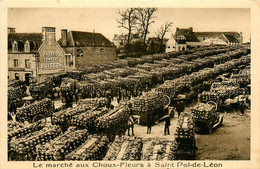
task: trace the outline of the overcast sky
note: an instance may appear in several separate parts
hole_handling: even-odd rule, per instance
[[[48,26],[56,27],[57,39],[60,39],[60,30],[63,29],[83,31],[91,32],[95,29],[95,32],[101,33],[109,39],[112,40],[114,34],[119,34],[125,31],[123,28],[118,28],[118,24],[115,20],[120,18],[118,11],[125,9],[113,8],[9,8],[8,13],[8,26],[16,28],[16,32],[41,32],[41,27]],[[168,39],[172,33],[174,34],[177,27],[184,28],[193,27],[193,31],[233,31],[242,32],[244,37],[244,42],[249,41],[250,35],[250,9],[230,8],[159,8],[155,13],[156,18],[154,19],[155,23],[151,25],[149,36],[155,36],[154,31],[166,22],[173,22],[173,26],[170,31],[166,36]]]

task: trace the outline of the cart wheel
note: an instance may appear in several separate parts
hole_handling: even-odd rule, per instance
[[[44,127],[46,124],[46,119],[44,115],[40,114],[37,115],[33,118],[32,123],[37,123],[37,126],[40,127]]]
[[[163,97],[165,106],[163,107],[168,107],[170,104],[171,100],[169,96],[168,95],[164,95]]]
[[[217,103],[213,101],[209,101],[209,102],[206,103],[208,104],[215,105],[215,110],[217,111],[218,108],[217,104],[218,105]]]
[[[208,134],[211,134],[213,130],[212,122],[211,121],[208,125],[207,130],[208,128]]]
[[[156,115],[154,118],[154,124],[158,124],[159,122],[159,117]]]
[[[19,154],[13,151],[14,152],[11,152],[8,158],[9,161],[24,161],[23,156],[24,155],[19,155]]]

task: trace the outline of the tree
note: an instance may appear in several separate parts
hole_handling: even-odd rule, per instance
[[[149,32],[149,26],[153,23],[155,22],[151,19],[156,18],[153,16],[154,14],[157,10],[157,8],[137,8],[138,14],[137,20],[139,21],[138,23],[139,27],[139,31],[141,31],[143,36],[143,42],[145,46],[146,42],[146,39],[147,35]]]
[[[119,11],[120,16],[121,16],[120,20],[115,20],[119,23],[119,27],[123,28],[127,30],[128,30],[127,45],[126,43],[127,49],[126,51],[128,52],[128,50],[130,42],[130,37],[133,30],[137,30],[136,20],[137,22],[136,8],[131,8],[124,11]]]
[[[165,36],[168,31],[169,33],[170,28],[171,28],[173,24],[171,21],[170,23],[166,22],[164,25],[160,25],[162,26],[158,29],[157,30],[155,33],[159,40],[160,44],[160,52],[163,52],[163,41]]]

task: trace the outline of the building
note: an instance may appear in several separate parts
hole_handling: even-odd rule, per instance
[[[159,38],[157,37],[149,37],[147,41],[147,50],[152,53],[157,53],[161,52],[160,49],[161,51],[160,43],[161,43]],[[166,45],[169,39],[164,38],[163,40],[162,49],[164,53],[166,49]]]
[[[56,34],[55,27],[44,27],[43,26],[42,31],[43,42],[39,48],[36,57],[36,67],[37,73],[36,71],[38,81],[42,81],[48,77],[52,75],[57,75],[66,73],[68,65],[67,62],[67,56],[64,51],[56,40]]]
[[[36,66],[35,57],[38,49],[42,43],[42,33],[17,33],[15,32],[15,28],[9,28],[8,26],[8,79],[15,79],[24,81],[28,84],[32,81],[36,81]]]
[[[193,28],[191,27],[186,29],[182,28],[183,29],[177,28],[176,27],[176,31],[174,35],[175,45],[175,51],[183,51],[190,47],[187,43],[192,42],[200,42],[195,35],[193,31]]]
[[[66,29],[62,29],[61,32],[61,37],[58,41],[64,52],[65,50],[67,63],[70,66],[66,69],[68,70],[72,69],[83,68],[87,66],[91,66],[95,64],[98,64],[105,63],[113,61],[117,59],[116,50],[116,46],[100,33],[89,32],[75,31],[69,31],[69,33]]]
[[[242,32],[238,33],[239,32],[194,32],[196,37],[201,41],[199,42],[212,42],[212,44],[221,45],[226,45],[235,46],[239,44],[241,45],[243,43],[243,39]]]
[[[242,33],[234,32],[193,32],[193,28],[191,27],[189,28],[176,28],[176,32],[173,36],[174,41],[169,41],[172,43],[167,44],[168,51],[173,51],[171,50],[175,49],[175,51],[182,51],[187,49],[201,47],[201,46],[218,45],[227,45],[234,46],[242,44],[243,40]],[[174,44],[176,45],[174,47],[173,43]]]

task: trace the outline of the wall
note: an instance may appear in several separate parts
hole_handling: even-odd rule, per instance
[[[116,48],[114,47],[65,47],[63,48],[66,53],[71,53],[75,58],[75,67],[78,68],[89,66],[91,66],[95,64],[107,63],[108,62],[113,61],[117,59],[116,52]],[[82,57],[75,56],[75,52],[76,52],[77,49],[81,49],[83,51],[83,55]],[[100,52],[100,49],[104,49],[104,53]]]
[[[36,70],[35,61],[34,63],[35,57],[34,59],[35,54],[31,53],[9,53],[8,56],[8,73],[9,79],[15,79],[15,73],[19,73],[20,80],[25,80],[25,75],[26,73],[30,73],[31,75],[31,77],[36,78]],[[29,67],[27,68],[25,68],[25,59],[28,59],[29,61]],[[18,67],[14,67],[14,59],[18,59]]]
[[[43,80],[50,75],[65,73],[65,53],[58,43],[53,39],[52,38],[47,36],[46,40],[44,41],[42,45],[39,49],[38,54],[39,52],[39,63],[37,67],[38,67],[38,74],[39,76],[38,81],[42,81]]]
[[[185,44],[180,44],[176,43],[175,50],[176,51],[182,51],[184,50],[182,49],[187,50],[187,45]]]

